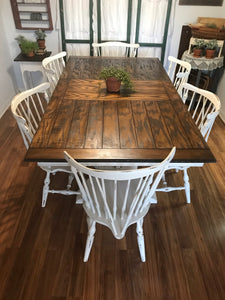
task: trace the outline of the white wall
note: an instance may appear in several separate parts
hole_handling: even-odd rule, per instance
[[[198,17],[208,17],[225,18],[225,1],[223,1],[223,6],[182,6],[178,5],[179,0],[176,0],[175,16],[174,21],[174,30],[171,45],[170,54],[177,57],[181,31],[183,25],[186,25],[192,23],[196,23]],[[221,109],[220,116],[225,123],[225,72],[220,82],[217,90],[217,94],[221,100],[222,107]]]
[[[0,117],[8,107],[12,98],[19,90],[13,86],[16,81],[19,87],[21,86],[20,72],[17,65],[13,61],[15,57],[19,54],[19,48],[15,39],[20,33],[30,39],[34,39],[34,32],[26,30],[16,30],[11,10],[10,0],[0,0],[0,29],[1,27],[0,36],[4,41],[0,47],[0,63],[1,69],[0,84],[1,91],[0,98]],[[174,32],[173,30],[171,45],[167,53],[170,55],[177,56],[181,31],[183,25],[196,22],[198,17],[210,17],[225,18],[225,0],[222,7],[204,6],[178,6],[178,0],[174,0],[176,3],[175,12],[173,16],[174,20]],[[60,32],[58,24],[58,10],[58,0],[50,0],[54,31],[50,32],[47,32],[46,45],[48,51],[52,51],[54,54],[61,51]],[[217,93],[221,100],[225,103],[225,74],[223,77],[219,85]],[[225,105],[222,105],[221,115],[225,122]]]

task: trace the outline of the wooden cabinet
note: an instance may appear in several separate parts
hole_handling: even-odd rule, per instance
[[[16,28],[18,29],[29,30],[35,30],[40,28],[44,30],[51,30],[53,29],[51,13],[50,5],[50,1],[48,0],[10,0]]]

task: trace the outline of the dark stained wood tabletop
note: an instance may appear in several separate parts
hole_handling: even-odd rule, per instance
[[[63,150],[68,151],[77,161],[108,161],[131,162],[155,162],[163,160],[174,145],[177,149],[173,162],[184,162],[188,163],[199,162],[212,162],[216,160],[196,126],[159,60],[155,58],[116,58],[94,57],[70,57],[65,69],[52,96],[43,119],[30,147],[27,152],[25,160],[30,161],[64,161]],[[121,89],[120,93],[107,93],[104,81],[98,79],[101,68],[110,66],[121,67],[128,71],[132,79],[134,86],[133,91]]]

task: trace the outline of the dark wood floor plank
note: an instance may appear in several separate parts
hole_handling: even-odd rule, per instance
[[[206,164],[201,168],[190,168],[189,173],[191,188],[191,204],[187,205],[184,192],[158,193],[158,205],[152,205],[144,220],[144,229],[146,252],[146,262],[141,264],[136,236],[136,226],[132,225],[128,230],[124,239],[116,240],[108,228],[98,225],[92,250],[88,262],[84,263],[83,258],[87,232],[86,217],[82,205],[76,205],[73,196],[49,195],[46,208],[41,208],[41,198],[44,176],[44,172],[32,163],[24,163],[23,159],[26,151],[15,122],[7,111],[4,117],[5,122],[9,119],[8,125],[0,128],[0,136],[4,141],[0,149],[2,159],[0,163],[1,183],[0,208],[1,217],[0,224],[0,299],[11,300],[49,299],[54,300],[101,300],[110,299],[147,300],[151,299],[168,300],[223,300],[225,292],[225,248],[223,227],[225,214],[225,145],[224,138],[225,126],[219,118],[215,122],[208,144],[218,162]],[[169,184],[183,183],[182,174],[170,171],[166,176]],[[60,187],[66,183],[68,177],[64,174],[53,175],[52,184]],[[136,142],[134,123],[131,127],[133,142]],[[142,125],[145,118],[142,114],[133,118],[141,119]]]

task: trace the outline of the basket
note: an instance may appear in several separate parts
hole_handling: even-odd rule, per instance
[[[224,29],[223,31],[218,29],[202,27],[203,28],[192,28],[192,36],[195,38],[211,39],[224,40],[225,40],[225,33]]]

